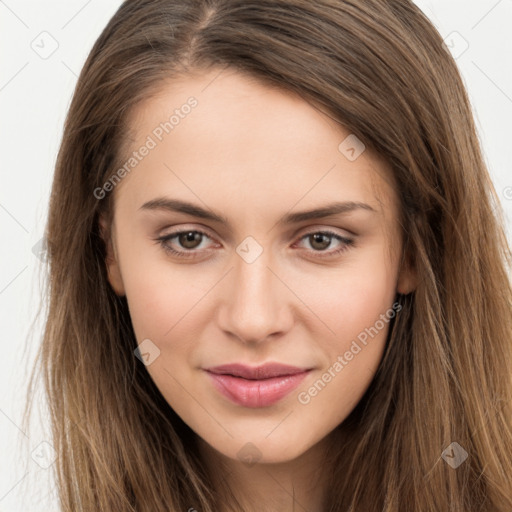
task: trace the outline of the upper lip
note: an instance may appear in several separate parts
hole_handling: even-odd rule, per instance
[[[255,380],[265,379],[277,377],[293,375],[310,370],[310,368],[303,368],[277,363],[268,363],[258,366],[250,366],[238,363],[233,363],[207,368],[206,371],[216,374],[230,375],[246,379]]]

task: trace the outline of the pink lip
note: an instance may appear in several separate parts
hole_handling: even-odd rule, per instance
[[[297,387],[310,370],[276,363],[269,363],[258,367],[251,367],[240,364],[230,364],[209,368],[205,370],[211,378],[216,389],[235,403],[242,406],[255,408],[269,406],[275,403],[284,397]]]

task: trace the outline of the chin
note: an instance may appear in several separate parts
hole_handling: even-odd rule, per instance
[[[242,463],[250,467],[256,464],[272,464],[287,463],[300,457],[304,454],[321,439],[315,440],[311,439],[307,444],[307,433],[302,434],[296,430],[291,435],[291,432],[283,430],[279,436],[274,433],[269,434],[255,431],[253,435],[246,430],[244,436],[236,436],[220,443],[215,440],[202,439],[203,443],[207,443],[210,448],[218,452],[225,457]],[[276,428],[282,428],[282,425]]]

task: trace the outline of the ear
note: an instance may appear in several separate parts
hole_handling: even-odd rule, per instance
[[[107,226],[107,222],[103,215],[100,215],[99,222],[101,236],[105,243],[106,251],[106,260],[105,262],[107,270],[109,283],[117,295],[121,296],[125,295],[125,291],[121,273],[113,239],[113,234]]]

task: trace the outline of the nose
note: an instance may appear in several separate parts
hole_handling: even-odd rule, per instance
[[[274,339],[290,330],[293,323],[293,308],[290,302],[293,296],[278,275],[277,271],[269,267],[270,262],[264,251],[255,262],[248,263],[236,254],[234,256],[234,267],[231,271],[225,285],[223,296],[224,300],[217,311],[219,326],[225,333],[247,344],[261,343],[270,338]]]

